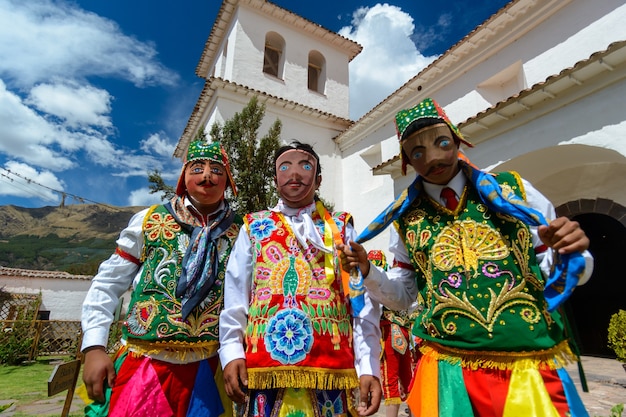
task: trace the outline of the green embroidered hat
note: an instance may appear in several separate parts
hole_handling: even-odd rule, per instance
[[[228,177],[228,183],[231,187],[235,196],[237,195],[236,187],[232,177],[228,158],[225,151],[218,141],[210,142],[201,140],[191,141],[189,145],[186,158],[178,182],[176,190],[176,194],[180,196],[184,195],[186,191],[184,176],[186,166],[191,162],[197,160],[206,160],[218,163],[224,166],[226,172]]]
[[[398,112],[395,117],[396,130],[399,141],[401,142],[416,132],[423,128],[439,123],[446,123],[451,130],[454,136],[467,146],[473,148],[473,144],[465,139],[457,127],[450,120],[441,106],[433,98],[426,98],[415,106],[409,109],[405,109]],[[407,158],[401,148],[402,162],[402,173],[406,175],[406,167],[409,163]]]

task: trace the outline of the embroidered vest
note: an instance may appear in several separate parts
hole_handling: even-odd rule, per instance
[[[345,389],[357,387],[358,383],[354,363],[352,328],[349,299],[343,294],[337,254],[328,255],[311,245],[305,249],[298,241],[282,214],[271,211],[248,214],[244,220],[247,224],[253,250],[255,266],[246,333],[246,360],[250,389],[261,389],[286,387],[320,389]],[[349,217],[347,213],[334,213],[333,217],[343,237]],[[323,219],[314,211],[312,218],[320,235],[323,236]]]
[[[380,321],[380,326],[384,336],[386,331],[388,331],[391,339],[391,345],[394,350],[403,355],[405,354],[408,348],[412,345],[412,341],[409,340],[409,334],[416,315],[416,313],[410,313],[408,310],[394,311],[382,306],[382,315]]]
[[[396,224],[411,257],[420,291],[419,300],[423,306],[413,327],[413,333],[420,338],[449,347],[470,350],[533,351],[551,348],[564,339],[563,326],[559,314],[548,314],[543,294],[544,280],[537,263],[528,226],[513,217],[488,210],[472,187],[466,187],[455,212],[448,210],[425,194],[417,199],[409,210]],[[497,175],[498,183],[513,190],[518,195],[525,198],[522,182],[516,173],[501,173]]]
[[[407,310],[395,311],[382,306],[382,315],[381,320],[385,320],[404,328],[410,328],[415,318],[416,313],[411,313]]]
[[[184,322],[181,316],[181,302],[175,295],[178,280],[182,270],[182,260],[190,241],[190,231],[186,231],[163,205],[157,205],[152,207],[144,219],[143,225],[144,243],[141,276],[132,292],[127,315],[122,331],[125,339],[133,350],[148,354],[170,351],[179,359],[184,359],[185,352],[192,351],[202,357],[212,356],[218,348],[218,319],[223,306],[223,284],[225,267],[241,223],[241,218],[237,217],[226,233],[220,237],[218,246],[219,266],[219,276],[200,308],[196,308]]]

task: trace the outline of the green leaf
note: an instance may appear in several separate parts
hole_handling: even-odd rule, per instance
[[[322,333],[320,327],[320,325],[318,321],[314,321],[316,322],[313,322],[313,326],[317,333]]]
[[[277,305],[269,309],[268,316],[269,317],[273,317],[278,309],[279,309],[279,306]]]

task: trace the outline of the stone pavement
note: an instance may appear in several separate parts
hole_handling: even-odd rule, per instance
[[[609,417],[611,408],[618,403],[626,404],[626,371],[621,363],[613,359],[600,358],[584,356],[582,362],[588,387],[588,392],[583,392],[576,363],[570,364],[567,368],[574,382],[591,417]],[[17,412],[30,416],[60,416],[63,408],[66,392],[63,392],[47,399],[28,404],[15,404],[10,408],[0,413],[0,417],[11,417]],[[74,396],[71,408],[71,413],[80,413],[85,403],[77,396]],[[402,405],[398,417],[407,417],[406,406]],[[385,417],[384,406],[381,406],[375,417]],[[0,405],[13,402],[10,400],[0,401]],[[626,413],[622,416],[626,417]]]

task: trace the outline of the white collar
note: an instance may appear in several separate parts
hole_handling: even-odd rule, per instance
[[[193,208],[193,211],[200,213],[200,211],[194,206],[192,201],[191,200],[187,194],[184,199],[184,203],[185,207],[189,208]],[[223,199],[222,199],[217,209],[206,216],[208,218],[213,215],[216,214],[225,209],[225,204]]]
[[[456,194],[458,199],[462,194],[464,189],[467,182],[467,178],[461,169],[447,184],[443,185],[435,184],[424,181],[423,182],[424,191],[433,199],[437,201],[440,201],[441,190],[446,187],[452,188]]]

